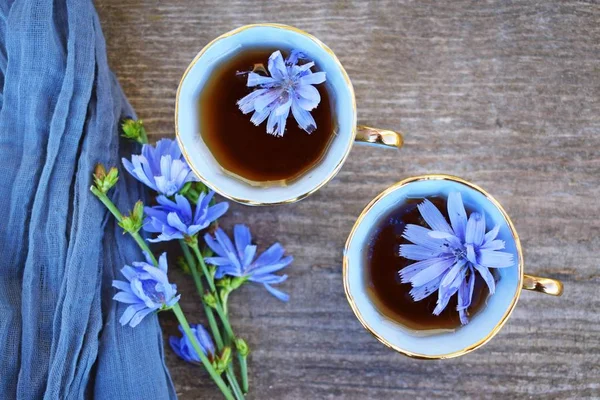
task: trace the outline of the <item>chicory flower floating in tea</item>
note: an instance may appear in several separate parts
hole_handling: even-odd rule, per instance
[[[268,69],[270,76],[261,75],[255,72],[249,72],[247,86],[259,88],[238,101],[239,108],[245,114],[252,112],[251,122],[258,126],[267,119],[267,133],[277,136],[284,136],[286,121],[291,110],[293,116],[300,127],[308,133],[312,133],[316,128],[316,122],[310,113],[319,103],[321,99],[319,92],[313,85],[323,83],[326,79],[326,72],[312,72],[311,68],[315,65],[313,61],[298,65],[298,60],[306,58],[302,53],[293,49],[285,62],[280,51],[272,53],[268,61]]]
[[[162,195],[171,196],[180,191],[187,182],[198,181],[183,157],[177,142],[169,139],[162,139],[157,142],[155,147],[148,144],[143,144],[141,155],[132,155],[132,160],[122,159],[123,164],[127,171],[138,180],[157,192]]]
[[[226,202],[220,202],[210,207],[210,203],[214,195],[213,190],[207,194],[203,192],[199,195],[194,213],[188,199],[181,195],[175,195],[175,202],[170,200],[164,196],[157,196],[158,206],[145,208],[145,212],[147,216],[143,227],[145,231],[153,233],[161,233],[156,238],[148,240],[152,242],[169,241],[175,239],[182,239],[193,236],[203,229],[207,228],[211,223],[224,215],[230,205]]]
[[[416,262],[399,271],[402,283],[412,283],[413,289],[409,292],[415,301],[420,301],[438,290],[438,299],[433,314],[438,316],[446,307],[451,297],[458,292],[458,302],[457,309],[462,324],[468,324],[467,308],[471,305],[475,281],[475,272],[479,273],[486,283],[492,295],[495,290],[495,280],[489,268],[506,268],[514,265],[513,254],[500,251],[506,247],[504,241],[496,239],[500,229],[498,225],[486,233],[486,222],[484,213],[474,212],[468,217],[459,192],[449,193],[447,203],[450,225],[442,214],[429,200],[425,199],[418,207],[420,214],[431,229],[412,224],[406,226],[403,237],[413,243],[400,245],[400,256]]]
[[[208,233],[204,236],[206,244],[216,253],[217,257],[207,257],[205,261],[217,267],[215,278],[220,279],[225,275],[244,278],[250,281],[263,284],[270,293],[282,301],[289,301],[288,295],[270,286],[287,280],[287,275],[277,275],[273,273],[287,267],[293,260],[292,256],[283,257],[285,250],[279,243],[275,243],[255,259],[257,246],[251,244],[252,239],[249,227],[239,224],[234,226],[234,234],[235,246],[225,232],[219,227],[215,232],[215,239]]]
[[[158,264],[158,268],[154,266],[148,254],[145,254],[148,262],[133,262],[131,266],[126,265],[121,270],[127,281],[114,280],[112,286],[120,290],[112,299],[123,303],[130,304],[122,315],[119,321],[122,325],[128,324],[132,327],[137,326],[142,320],[147,315],[154,311],[168,309],[177,303],[180,297],[177,293],[177,289],[176,285],[169,282],[167,276],[168,267],[166,253],[164,253],[159,257]]]
[[[196,363],[200,363],[200,358],[197,354],[192,345],[189,338],[184,333],[184,331],[180,325],[179,329],[183,336],[181,337],[170,336],[169,343],[173,350],[179,357],[188,362]],[[212,362],[216,352],[214,343],[210,335],[202,325],[197,324],[195,325],[190,325],[190,330],[196,338],[202,350]]]

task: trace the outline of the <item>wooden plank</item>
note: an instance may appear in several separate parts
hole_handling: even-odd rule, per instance
[[[278,239],[296,259],[283,286],[293,300],[284,306],[259,287],[248,286],[232,297],[232,321],[252,347],[250,399],[485,398],[600,398],[600,275],[597,251],[600,245],[600,8],[596,2],[526,1],[312,1],[289,0],[285,2],[196,0],[165,2],[152,0],[97,0],[97,5],[107,40],[110,63],[134,107],[154,138],[172,136],[175,92],[180,78],[190,60],[213,37],[243,24],[266,21],[291,24],[317,35],[335,51],[354,81],[361,123],[406,131],[406,147],[399,152],[356,146],[339,175],[318,193],[297,204],[280,207],[252,208],[234,205],[222,224],[229,229],[234,223],[249,223],[262,248]],[[562,279],[566,289],[562,299],[524,292],[510,321],[496,338],[480,350],[455,360],[425,362],[408,359],[382,346],[360,326],[346,302],[341,281],[341,249],[357,215],[371,198],[400,178],[430,172],[444,172],[464,177],[484,187],[501,201],[513,219],[524,243],[527,272]],[[183,363],[167,350],[167,361],[181,399],[219,398],[218,392],[200,369]],[[183,293],[182,307],[197,319],[202,315],[191,281],[179,273],[174,276]],[[163,318],[164,331],[174,333],[175,321]]]

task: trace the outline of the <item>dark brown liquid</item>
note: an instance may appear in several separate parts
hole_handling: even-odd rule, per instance
[[[437,302],[437,291],[424,299],[416,302],[412,299],[409,292],[413,286],[409,283],[402,283],[398,272],[405,267],[415,262],[404,258],[399,255],[399,245],[411,243],[403,238],[402,234],[407,224],[415,224],[430,228],[420,215],[417,206],[423,199],[410,199],[390,212],[381,219],[370,241],[367,256],[367,262],[371,296],[380,312],[389,318],[396,321],[413,330],[450,330],[455,329],[461,325],[457,310],[457,295],[453,296],[444,311],[438,316],[432,314]],[[470,318],[485,305],[489,291],[482,278],[477,273],[475,283],[471,306],[467,310]],[[448,219],[446,200],[441,198],[428,198]]]
[[[319,106],[310,112],[318,126],[310,135],[299,127],[290,112],[283,137],[277,137],[266,133],[266,121],[256,127],[250,120],[252,113],[243,115],[236,103],[254,89],[246,87],[247,75],[238,73],[253,71],[255,64],[262,64],[266,67],[269,56],[278,49],[253,49],[243,51],[217,66],[211,77],[199,96],[199,116],[201,136],[218,163],[226,170],[247,180],[255,182],[288,181],[298,177],[319,162],[326,150],[333,135],[334,126],[329,95],[324,84],[315,85],[321,96]],[[317,65],[311,69],[314,73],[319,69]],[[282,51],[284,58],[288,55]]]

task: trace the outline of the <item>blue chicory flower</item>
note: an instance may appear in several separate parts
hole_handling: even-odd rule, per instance
[[[207,244],[218,256],[205,258],[207,262],[217,267],[215,278],[219,279],[226,275],[237,277],[244,277],[253,282],[260,283],[273,295],[284,302],[290,300],[288,295],[270,286],[287,280],[287,275],[277,275],[273,273],[286,267],[293,261],[293,257],[289,256],[284,257],[284,249],[279,243],[275,243],[255,260],[257,246],[251,244],[252,238],[248,227],[240,224],[234,226],[234,234],[235,246],[225,232],[219,227],[215,233],[215,238],[207,233],[204,237]]]
[[[175,203],[164,196],[157,196],[158,206],[150,207],[145,207],[146,218],[143,227],[145,231],[153,233],[161,233],[155,238],[148,241],[152,242],[169,241],[175,239],[183,239],[189,236],[193,236],[201,230],[206,228],[214,221],[223,215],[228,210],[229,204],[226,202],[220,202],[210,207],[210,202],[214,195],[212,190],[208,194],[203,192],[199,196],[195,210],[193,213],[190,203],[183,195],[175,195]]]
[[[162,139],[157,142],[155,147],[148,144],[143,144],[141,155],[133,155],[131,161],[124,158],[122,160],[124,166],[128,172],[138,180],[155,191],[162,195],[171,196],[180,191],[187,182],[198,181],[197,177],[193,173],[183,157],[177,142],[169,139]]]
[[[402,282],[413,284],[410,294],[415,301],[420,301],[438,290],[438,298],[433,314],[438,315],[445,309],[451,297],[458,292],[458,302],[457,309],[462,324],[468,324],[467,310],[471,303],[475,280],[475,272],[479,273],[486,283],[492,295],[495,290],[495,280],[489,268],[506,268],[514,265],[513,254],[500,251],[505,248],[505,242],[496,238],[501,228],[497,225],[486,234],[486,222],[484,213],[472,212],[468,219],[460,193],[454,192],[448,195],[447,206],[450,224],[446,220],[442,214],[429,200],[425,199],[418,207],[420,214],[431,229],[408,223],[402,236],[414,244],[400,245],[400,256],[416,262],[399,271]]]
[[[280,51],[276,51],[269,56],[268,65],[270,76],[264,76],[251,71],[248,76],[247,86],[259,88],[238,101],[239,108],[245,114],[252,112],[251,122],[257,126],[267,119],[267,133],[277,136],[283,136],[290,109],[300,128],[311,134],[316,128],[316,122],[310,113],[319,103],[321,99],[319,92],[313,85],[323,83],[326,79],[326,72],[312,72],[311,68],[316,64],[309,62],[301,65],[297,65],[298,59],[306,57],[300,52],[293,49],[285,62]]]
[[[175,353],[186,362],[195,363],[200,363],[201,361],[190,340],[184,332],[180,325],[179,329],[182,334],[182,337],[171,336],[169,339],[169,344]],[[197,340],[204,354],[212,361],[215,355],[215,346],[210,335],[202,325],[198,324],[190,326],[191,331]]]
[[[168,268],[166,252],[159,257],[158,263],[158,267],[155,267],[147,254],[145,252],[146,262],[133,262],[131,266],[126,265],[120,271],[128,281],[113,280],[112,286],[120,290],[112,299],[123,303],[130,304],[122,315],[119,321],[122,325],[128,324],[132,327],[137,326],[145,316],[154,311],[168,309],[177,303],[181,297],[177,293],[177,288],[175,284],[169,283],[167,275]]]

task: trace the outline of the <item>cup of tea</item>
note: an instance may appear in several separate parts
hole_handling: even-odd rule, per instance
[[[258,24],[244,26],[219,36],[203,48],[189,65],[180,82],[176,98],[175,127],[177,138],[183,154],[191,168],[203,183],[226,198],[248,205],[269,205],[295,202],[315,192],[333,178],[343,165],[355,141],[395,148],[401,147],[403,143],[402,135],[396,132],[357,125],[357,112],[353,86],[345,70],[331,49],[314,36],[290,26],[275,24]],[[240,112],[237,102],[252,90],[245,85],[248,71],[266,71],[267,60],[277,49],[285,55],[294,50],[299,50],[304,58],[315,63],[311,70],[325,72],[327,81],[315,86],[319,92],[320,102],[311,113],[316,123],[316,129],[310,133],[303,131],[289,115],[284,135],[267,135],[264,122],[255,126],[250,120],[250,116]]]
[[[348,302],[361,324],[381,342],[404,355],[421,359],[444,359],[463,355],[482,346],[494,337],[510,317],[523,288],[557,296],[562,294],[563,286],[559,281],[524,274],[522,248],[515,227],[501,205],[483,189],[463,179],[447,175],[424,175],[406,179],[390,187],[372,200],[360,214],[346,242],[343,258],[343,282]]]

